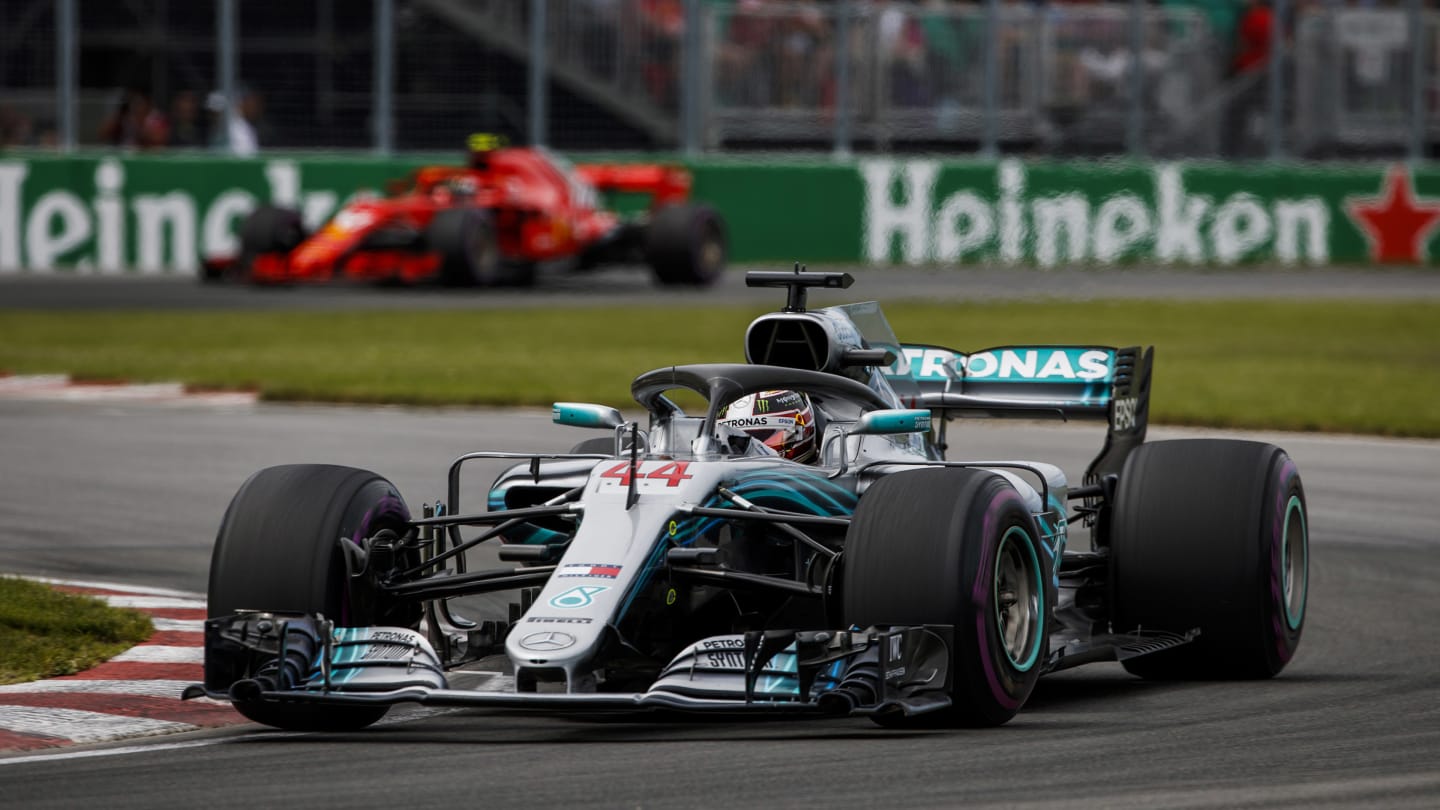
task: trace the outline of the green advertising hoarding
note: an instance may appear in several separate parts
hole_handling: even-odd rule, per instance
[[[1440,222],[1440,171],[1393,165],[1262,165],[993,161],[881,158],[846,161],[753,161],[720,157],[692,162],[695,196],[714,205],[728,221],[733,261],[938,265],[993,264],[1102,266],[1135,262],[1215,265],[1262,263],[1303,266],[1336,263],[1426,263]],[[0,272],[195,273],[202,257],[234,254],[238,224],[257,204],[270,203],[299,208],[310,228],[318,226],[355,193],[374,193],[422,162],[417,159],[286,157],[254,159],[85,155],[56,157],[0,156]]]
[[[1290,265],[1378,262],[1414,264],[1427,262],[1440,218],[1440,171],[1381,165],[1257,165],[1079,162],[955,162],[924,159],[863,159],[847,164],[808,167],[703,163],[695,166],[697,194],[716,203],[729,219],[736,259],[838,261],[874,264],[964,264],[1103,265],[1131,262],[1219,265],[1257,262]]]

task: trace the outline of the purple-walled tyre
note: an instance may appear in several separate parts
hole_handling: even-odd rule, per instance
[[[220,527],[212,556],[208,596],[208,616],[217,618],[241,610],[320,614],[342,626],[416,626],[420,617],[418,606],[388,603],[374,588],[371,576],[349,577],[342,542],[356,545],[386,528],[404,534],[410,513],[392,483],[374,473],[347,467],[305,464],[270,467],[253,474],[234,496]],[[318,706],[235,702],[237,711],[256,722],[291,730],[350,730],[370,725],[381,718],[389,707]]]
[[[866,491],[849,527],[843,559],[843,617],[848,626],[946,624],[955,628],[951,657],[952,705],[947,709],[911,717],[898,714],[874,716],[878,723],[889,726],[998,726],[1010,720],[1029,697],[1046,659],[1054,597],[1049,559],[1033,520],[1019,492],[1003,477],[992,472],[962,468],[933,468],[896,473],[879,480]]]
[[[1153,679],[1230,679],[1269,678],[1279,673],[1293,657],[1302,634],[1308,589],[1308,525],[1304,489],[1295,463],[1277,446],[1256,442],[1208,439],[1157,442],[1139,447],[1127,460],[1118,485],[1111,535],[1113,630],[1120,633],[1136,628],[1182,633],[1198,627],[1201,635],[1189,644],[1123,662],[1129,672]]]

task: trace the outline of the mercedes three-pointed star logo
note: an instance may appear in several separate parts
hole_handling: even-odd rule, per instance
[[[525,649],[544,652],[556,651],[572,646],[576,640],[572,635],[563,632],[553,631],[545,631],[529,634],[521,639],[520,646]]]

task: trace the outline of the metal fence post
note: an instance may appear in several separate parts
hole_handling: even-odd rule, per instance
[[[683,7],[683,36],[681,56],[680,135],[682,154],[692,158],[699,150],[699,117],[704,90],[700,69],[701,27],[701,11],[698,0],[685,0]]]
[[[372,125],[375,151],[386,156],[394,150],[393,84],[394,46],[394,0],[375,0],[374,12],[375,42],[373,87],[374,97]]]
[[[220,90],[225,102],[228,116],[236,103],[237,81],[237,59],[236,42],[237,38],[236,5],[235,0],[217,0],[217,26],[216,71]]]
[[[1141,157],[1145,154],[1144,141],[1145,113],[1143,95],[1145,91],[1143,54],[1144,50],[1144,15],[1146,4],[1145,0],[1130,0],[1129,39],[1130,63],[1129,89],[1131,97],[1127,112],[1126,139],[1127,152],[1132,157]]]
[[[1422,27],[1424,23],[1421,7],[1421,0],[1408,0],[1407,7],[1411,58],[1410,69],[1410,121],[1407,153],[1410,160],[1415,163],[1425,158],[1426,122],[1424,80],[1424,51],[1425,39]]]
[[[835,125],[833,151],[836,158],[848,158],[852,151],[850,87],[850,54],[851,4],[850,0],[838,0],[834,11],[836,17],[835,78],[836,82],[835,105]]]
[[[76,103],[76,42],[78,30],[75,0],[59,0],[56,10],[57,16],[56,25],[57,95],[56,99],[59,146],[62,151],[74,151],[77,142],[75,109]]]
[[[1283,77],[1286,58],[1286,32],[1289,7],[1288,0],[1273,0],[1272,21],[1270,44],[1268,86],[1269,93],[1268,154],[1270,159],[1277,160],[1284,158],[1284,84]]]
[[[998,106],[999,56],[997,44],[999,16],[999,0],[986,0],[984,51],[984,63],[983,122],[981,149],[982,155],[994,158],[998,153]]]
[[[548,109],[546,50],[546,12],[547,0],[531,0],[531,17],[529,35],[530,62],[528,96],[530,140],[532,146],[545,146],[548,139],[547,127]]]

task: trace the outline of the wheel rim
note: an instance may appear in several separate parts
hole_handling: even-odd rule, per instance
[[[1298,629],[1303,619],[1308,588],[1308,536],[1303,507],[1298,496],[1292,495],[1286,506],[1284,525],[1282,531],[1281,562],[1282,566],[1283,600],[1287,623],[1291,630]]]
[[[487,281],[494,262],[495,246],[487,230],[477,228],[471,231],[469,251],[470,272],[475,281]]]
[[[1030,670],[1038,660],[1040,645],[1040,620],[1043,613],[1043,589],[1039,563],[1030,536],[1023,528],[1016,526],[1006,531],[999,544],[993,578],[993,595],[996,624],[1001,646],[1012,666],[1022,672]]]
[[[724,261],[724,247],[720,239],[712,230],[702,242],[699,252],[699,265],[703,274],[708,275],[718,272]]]

